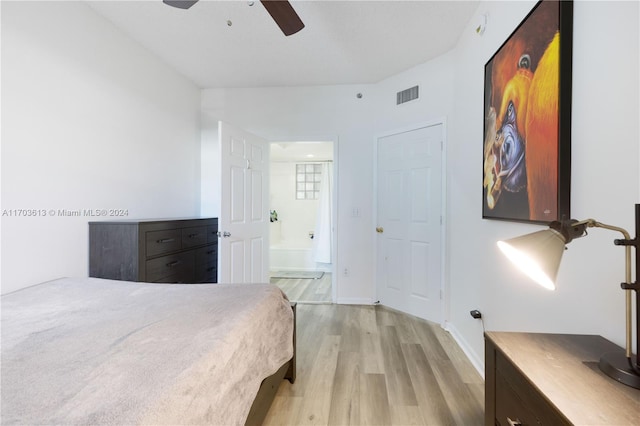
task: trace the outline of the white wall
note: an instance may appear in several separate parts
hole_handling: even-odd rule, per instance
[[[490,15],[485,35],[477,36],[471,23],[452,52],[374,85],[253,89],[215,89],[203,91],[203,108],[206,112],[272,140],[288,140],[338,134],[338,215],[337,272],[349,267],[349,277],[338,274],[338,302],[374,301],[373,216],[373,147],[377,134],[445,117],[447,126],[447,240],[446,289],[449,301],[447,326],[480,369],[483,363],[482,324],[469,316],[470,309],[481,309],[487,329],[601,334],[617,343],[623,344],[623,295],[618,283],[623,279],[623,249],[612,245],[616,234],[592,229],[589,237],[572,243],[561,268],[557,291],[551,293],[534,286],[508,265],[495,248],[496,240],[539,230],[539,226],[481,219],[481,202],[484,65],[536,3],[532,2],[486,2],[479,5],[478,12]],[[575,2],[573,75],[572,210],[574,218],[596,217],[600,221],[629,228],[633,232],[633,204],[640,201],[638,74],[638,2],[581,2]],[[419,84],[421,100],[395,107],[395,92]],[[363,213],[358,219],[350,216],[355,206]]]
[[[220,160],[220,147],[218,131],[218,119],[204,112],[201,115],[201,177],[200,188],[201,192],[200,197],[201,215],[204,217],[219,217],[221,212],[221,188],[220,173],[221,167]]]
[[[487,330],[506,330],[600,334],[621,345],[624,341],[624,296],[618,285],[624,278],[623,264],[624,249],[613,245],[613,240],[621,235],[593,228],[588,237],[574,241],[565,254],[558,279],[558,290],[550,292],[530,283],[504,260],[495,247],[495,241],[541,229],[537,226],[481,219],[480,186],[482,148],[483,66],[533,6],[535,2],[492,2],[481,4],[478,11],[489,15],[486,32],[479,38],[470,27],[461,38],[456,50],[454,113],[450,120],[448,179],[449,214],[448,221],[449,249],[450,323],[452,330],[476,361],[481,362],[483,343],[481,324],[469,316],[470,309],[482,310]],[[633,234],[633,205],[640,201],[640,187],[638,169],[639,143],[639,19],[638,2],[579,2],[574,3],[571,208],[573,217],[579,219],[593,217],[602,222],[625,227]]]
[[[164,64],[80,2],[2,2],[2,212],[20,209],[37,209],[46,212],[46,217],[2,216],[2,293],[63,276],[86,276],[88,272],[88,221],[102,218],[58,216],[58,209],[127,209],[129,218],[191,216],[199,214],[200,178],[200,94],[198,88]]]

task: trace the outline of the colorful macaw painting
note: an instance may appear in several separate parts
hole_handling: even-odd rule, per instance
[[[563,215],[568,215],[568,182],[570,162],[570,86],[570,55],[568,72],[562,73],[560,68],[567,63],[560,58],[571,54],[571,49],[566,46],[566,25],[561,29],[561,22],[566,22],[567,17],[560,16],[563,2],[551,1],[541,1],[531,12],[485,66],[483,217],[500,219],[539,222],[548,222],[561,219]],[[561,109],[561,101],[568,91],[569,97]],[[561,186],[560,175],[561,170],[566,178]],[[561,133],[561,124],[569,128]],[[567,40],[571,41],[570,33]]]

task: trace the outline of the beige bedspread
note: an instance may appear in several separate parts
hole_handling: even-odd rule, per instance
[[[87,278],[78,279],[65,278],[35,286],[2,296],[1,361],[1,424],[243,424],[261,382],[292,357],[293,316],[289,303],[278,288],[269,284],[215,285],[210,284],[194,285],[147,284]]]

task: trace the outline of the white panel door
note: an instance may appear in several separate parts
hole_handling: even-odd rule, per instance
[[[221,210],[219,220],[219,260],[218,283],[269,283],[268,270],[268,243],[269,223],[268,200],[269,150],[268,142],[243,130],[235,128],[226,123],[220,122],[218,127],[220,146],[221,168]]]
[[[379,138],[377,142],[377,284],[378,296],[382,304],[431,321],[441,322],[441,270],[442,154],[443,126],[439,124]]]

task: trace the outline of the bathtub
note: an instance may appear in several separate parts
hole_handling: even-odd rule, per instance
[[[292,241],[282,240],[270,246],[270,271],[319,271],[330,272],[331,264],[316,263],[313,258],[313,240],[309,239],[307,240]]]

